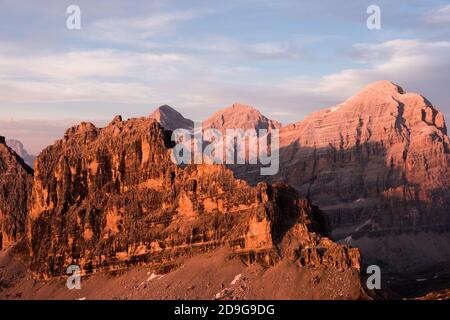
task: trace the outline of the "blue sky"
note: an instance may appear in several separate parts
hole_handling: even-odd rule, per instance
[[[86,120],[101,124],[118,114],[128,117],[146,115],[159,105],[170,104],[189,118],[200,120],[235,102],[249,104],[259,109],[268,117],[287,123],[300,120],[312,111],[339,103],[357,92],[370,82],[383,79],[394,81],[407,90],[421,93],[448,115],[450,110],[450,0],[360,1],[222,1],[109,1],[44,1],[0,0],[0,135],[20,139],[32,153],[38,153],[43,147],[62,135],[66,127],[81,120]],[[67,30],[66,25],[66,8],[73,3],[81,8],[81,30]],[[367,7],[376,3],[381,9],[381,30],[370,30],[366,27]]]

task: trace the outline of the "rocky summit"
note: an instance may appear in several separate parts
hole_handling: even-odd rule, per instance
[[[183,129],[192,130],[194,126],[194,122],[192,120],[184,118],[180,113],[168,105],[164,105],[159,107],[151,113],[150,117],[160,123],[166,130],[170,130],[172,131],[178,129]]]
[[[253,129],[263,129],[268,131],[281,128],[281,124],[277,121],[268,119],[257,110],[250,106],[238,103],[234,103],[231,107],[226,108],[217,112],[202,123],[203,129],[216,129],[222,132],[227,129],[240,129],[244,130]]]
[[[417,94],[404,92],[399,86],[387,81],[381,81],[370,85],[354,97],[337,106],[314,113],[302,121],[284,128],[280,135],[281,172],[277,179],[293,185],[302,195],[309,197],[324,210],[329,212],[336,234],[348,235],[351,231],[347,227],[367,223],[373,233],[395,228],[437,228],[448,227],[450,223],[450,197],[448,193],[450,185],[449,161],[450,157],[449,140],[443,114],[433,107],[429,101]]]

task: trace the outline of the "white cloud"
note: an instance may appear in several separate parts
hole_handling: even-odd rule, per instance
[[[106,49],[96,49],[87,51],[77,51],[65,53],[36,56],[22,56],[0,55],[0,69],[3,78],[14,78],[19,76],[28,79],[38,78],[41,79],[62,79],[66,80],[97,77],[111,78],[112,77],[120,77],[133,75],[137,72],[141,72],[169,63],[185,61],[185,57],[178,54],[162,54],[126,52]]]
[[[424,16],[424,20],[427,22],[435,24],[443,24],[450,23],[450,4],[442,7],[436,10],[429,12]]]
[[[87,101],[142,102],[147,101],[158,94],[154,88],[155,78],[162,82],[168,81],[179,66],[186,62],[187,57],[177,54],[169,53],[163,54],[143,53],[109,50],[96,50],[78,51],[66,53],[35,56],[10,56],[0,55],[0,102],[46,102]]]
[[[184,39],[171,42],[168,46],[181,50],[199,53],[215,58],[218,55],[223,57],[225,56],[235,60],[244,58],[254,60],[254,59],[263,60],[288,60],[301,58],[303,54],[305,43],[313,41],[305,36],[294,36],[291,38],[283,41],[241,42],[229,37],[214,35],[215,36],[201,37],[194,39]],[[158,46],[154,42],[153,46]]]
[[[71,83],[69,82],[51,82],[29,81],[0,81],[0,87],[2,87],[1,92],[0,102],[22,103],[63,102],[102,101],[139,103],[153,99],[153,95],[158,93],[151,86],[138,83],[127,82],[117,83],[101,81],[90,81],[84,80]]]
[[[256,43],[242,46],[238,47],[238,50],[244,53],[256,58],[271,59],[293,59],[301,57],[301,51],[300,46],[294,43],[284,42],[259,42],[261,43]]]
[[[217,61],[214,55],[206,57],[195,55],[134,53],[125,51],[97,50],[57,54],[38,57],[10,57],[0,56],[0,105],[6,106],[8,102],[33,104],[38,103],[60,103],[61,109],[60,114],[64,114],[64,101],[92,103],[93,110],[99,110],[97,102],[154,105],[166,103],[191,111],[187,116],[197,119],[203,119],[214,111],[237,101],[253,105],[284,122],[299,120],[312,111],[342,102],[371,82],[386,79],[397,83],[409,91],[416,91],[423,94],[444,111],[450,111],[450,90],[446,87],[450,80],[450,41],[403,40],[399,39],[380,43],[363,43],[353,46],[352,59],[359,62],[358,68],[347,69],[318,77],[267,77],[264,69],[253,68],[233,62],[232,66],[225,62]],[[269,45],[261,50],[266,53],[275,54],[278,50]],[[102,116],[110,117],[103,109]]]
[[[93,22],[88,28],[91,36],[99,40],[103,40],[124,43],[138,42],[141,46],[143,40],[147,40],[152,37],[173,31],[183,22],[197,19],[206,15],[212,14],[214,11],[206,9],[202,10],[193,10],[166,12],[152,14],[142,17],[122,18],[118,17],[98,20]]]
[[[450,81],[450,41],[431,42],[419,40],[403,40],[399,39],[376,44],[364,43],[355,45],[353,53],[355,58],[362,63],[360,68],[347,69],[336,73],[325,75],[319,78],[293,78],[285,79],[280,85],[280,91],[291,97],[296,96],[303,109],[310,111],[325,107],[329,104],[336,104],[348,98],[368,84],[375,81],[386,79],[397,83],[409,91],[416,91],[424,95],[445,111],[450,111],[450,95],[447,86]]]

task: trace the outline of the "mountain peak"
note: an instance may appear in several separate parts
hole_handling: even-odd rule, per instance
[[[162,105],[155,110],[155,112],[160,112],[171,113],[175,113],[180,114],[180,113],[170,106],[166,104],[165,104],[163,105]]]
[[[166,104],[165,104],[155,109],[149,117],[159,122],[165,129],[174,131],[173,130],[181,128],[191,130],[194,125],[192,120],[184,118],[184,116],[173,108]]]
[[[239,103],[235,103],[227,108],[220,110],[203,122],[203,128],[214,128],[219,130],[234,129],[241,129],[245,130],[250,129],[277,129],[281,127],[280,123],[274,120],[271,120],[266,117],[259,111],[255,108],[251,106]]]
[[[154,115],[162,115],[160,114],[169,115],[174,115],[181,116],[181,114],[173,108],[166,104],[159,106],[158,108],[153,111],[153,113],[149,116],[151,117]]]
[[[293,127],[306,126],[306,124],[326,118],[334,119],[329,121],[335,121],[343,122],[352,123],[356,120],[361,121],[369,121],[374,122],[376,118],[385,117],[396,119],[397,123],[402,123],[410,129],[414,127],[422,127],[431,126],[446,134],[446,126],[443,113],[438,110],[423,96],[417,93],[404,91],[402,87],[390,81],[382,80],[369,84],[354,96],[339,104],[319,111],[313,112],[303,120],[296,123]],[[343,130],[341,126],[338,130]]]
[[[253,107],[248,105],[242,104],[238,102],[236,102],[230,107],[226,109],[243,110],[247,110],[249,111],[253,110],[257,112],[260,112]],[[226,110],[225,108],[224,110]]]
[[[403,88],[396,84],[390,81],[386,80],[379,80],[381,81],[376,81],[372,83],[371,83],[361,90],[359,94],[363,93],[382,94],[404,94],[404,92]]]

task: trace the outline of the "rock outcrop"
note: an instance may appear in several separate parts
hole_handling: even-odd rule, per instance
[[[32,169],[26,165],[22,159],[10,148],[6,144],[5,138],[0,136],[0,249],[4,249],[19,240],[25,234],[25,223],[28,210],[28,198],[31,193],[32,175]]]
[[[298,267],[327,267],[333,270],[359,270],[359,250],[335,244],[326,238],[327,228],[322,212],[303,199],[299,198],[296,191],[284,184],[269,185],[265,182],[253,187],[243,181],[235,179],[231,171],[220,165],[190,165],[181,169],[170,161],[171,145],[168,134],[154,119],[142,118],[123,121],[118,116],[107,127],[100,129],[89,123],[83,123],[68,130],[63,138],[43,151],[36,160],[31,207],[28,224],[28,240],[31,250],[31,270],[39,276],[50,277],[65,274],[67,266],[74,264],[80,265],[84,274],[102,270],[113,270],[132,264],[142,263],[170,267],[180,258],[206,252],[224,246],[230,248],[232,257],[239,258],[247,264],[255,262],[270,266],[285,258]]]
[[[18,156],[23,159],[26,164],[33,169],[34,165],[34,161],[36,157],[37,156],[31,155],[30,155],[19,140],[12,139],[8,139],[7,141],[6,139],[6,144],[14,151],[15,151]]]

